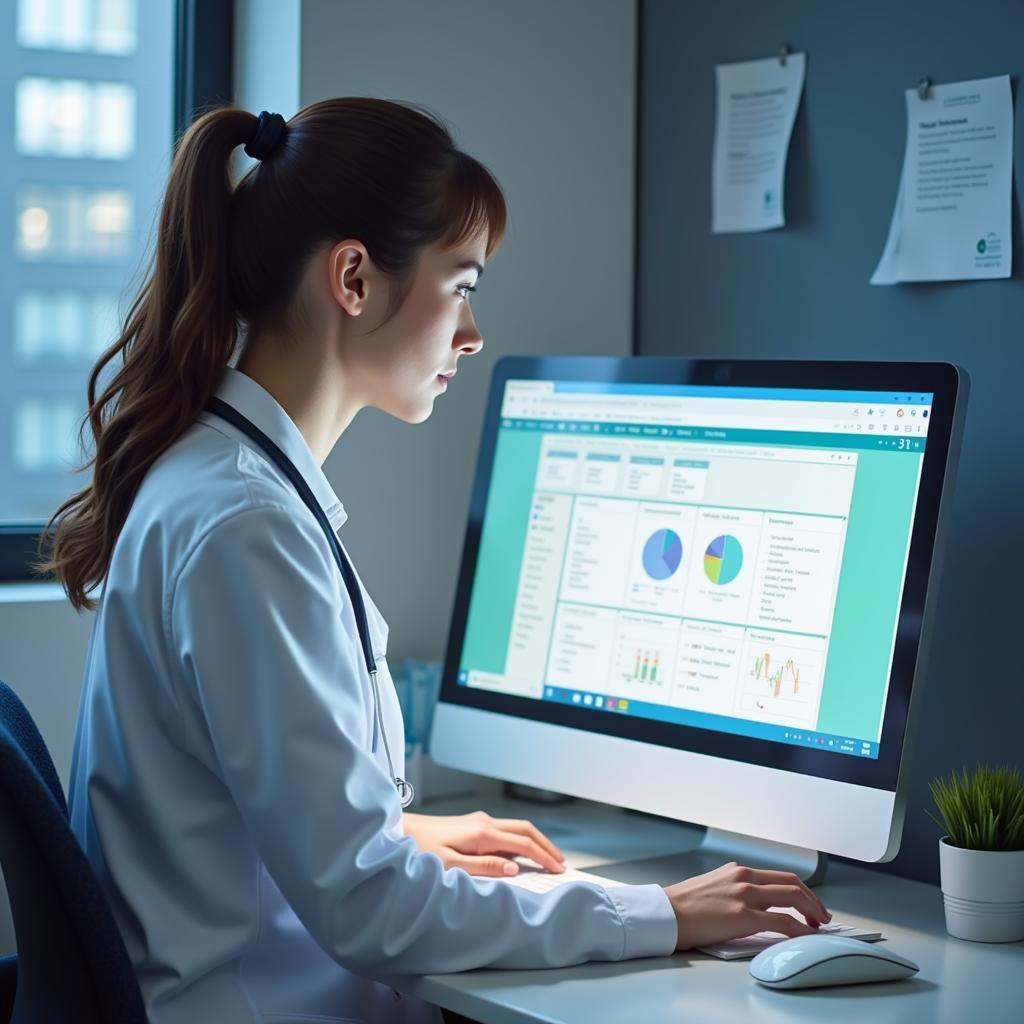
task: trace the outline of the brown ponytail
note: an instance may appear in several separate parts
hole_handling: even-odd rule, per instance
[[[148,278],[129,310],[122,333],[91,370],[88,383],[88,412],[81,429],[91,428],[95,453],[82,468],[94,467],[91,483],[62,504],[51,518],[40,541],[40,554],[48,541],[53,550],[36,565],[37,571],[56,574],[76,610],[97,606],[87,593],[104,579],[117,538],[141,481],[155,460],[187,430],[216,389],[238,342],[240,321],[254,327],[285,316],[306,263],[319,245],[346,237],[360,237],[377,265],[399,283],[410,282],[421,249],[440,240],[454,246],[486,230],[488,257],[503,237],[506,212],[501,189],[483,165],[456,149],[448,131],[431,113],[411,105],[366,98],[327,100],[305,108],[288,121],[282,141],[232,189],[228,164],[233,149],[253,138],[258,118],[238,108],[226,107],[206,113],[191,126],[179,142],[161,208],[156,248]],[[120,354],[122,361],[97,397],[100,374]]]

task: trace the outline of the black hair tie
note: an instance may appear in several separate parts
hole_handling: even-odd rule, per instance
[[[244,151],[248,156],[261,161],[267,158],[274,150],[281,140],[285,132],[286,123],[282,115],[264,110],[259,114],[257,126],[253,136],[244,146]]]

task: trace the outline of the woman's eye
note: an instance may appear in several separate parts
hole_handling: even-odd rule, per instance
[[[467,298],[466,292],[476,292],[476,286],[461,285],[456,288],[463,298]]]

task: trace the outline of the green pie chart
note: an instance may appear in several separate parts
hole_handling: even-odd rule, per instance
[[[730,584],[740,572],[743,562],[743,551],[742,546],[736,537],[726,534],[714,538],[707,547],[704,557],[704,571],[710,582],[718,586]]]

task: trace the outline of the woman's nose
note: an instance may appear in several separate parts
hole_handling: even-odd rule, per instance
[[[483,345],[483,339],[479,332],[475,330],[468,334],[460,334],[458,340],[457,349],[467,355],[473,354],[479,351]]]
[[[455,348],[468,355],[479,351],[483,345],[483,339],[476,325],[473,315],[468,309],[464,324],[457,332]]]

